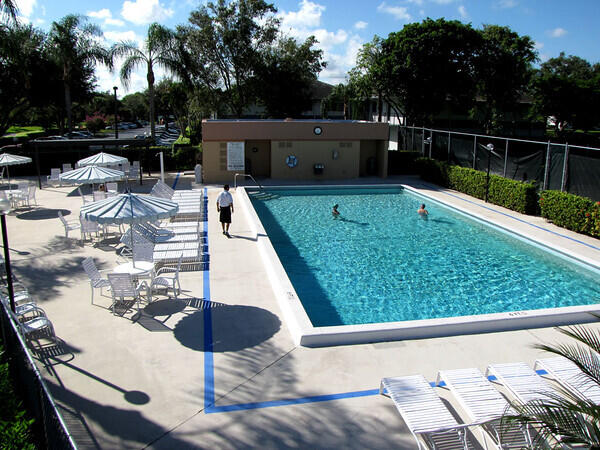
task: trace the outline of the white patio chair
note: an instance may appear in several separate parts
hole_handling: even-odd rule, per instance
[[[45,333],[52,341],[56,343],[56,338],[52,322],[45,316],[39,316],[29,319],[23,318],[20,320],[18,316],[9,308],[8,309],[9,313],[14,322],[17,324],[24,338],[28,340],[40,333]]]
[[[142,297],[141,293],[143,289],[147,289],[147,284],[145,280],[137,283],[134,282],[131,274],[125,273],[109,273],[107,275],[110,286],[113,302],[111,306],[114,315],[116,312],[116,305],[119,301],[124,302],[126,298],[130,298],[137,304],[137,308],[139,312],[139,303]]]
[[[149,302],[151,302],[153,293],[157,290],[165,289],[167,295],[170,288],[173,292],[175,300],[181,289],[179,278],[179,273],[181,268],[183,256],[179,257],[178,263],[176,268],[168,267],[163,267],[158,270],[149,285],[148,292],[148,296]]]
[[[30,301],[17,303],[15,300],[15,314],[19,319],[21,321],[28,318],[40,316],[46,316],[45,312],[42,308],[38,306],[36,302],[31,299]],[[0,296],[0,300],[4,305],[8,309],[10,309],[10,301],[8,296]]]
[[[110,283],[108,279],[102,277],[100,272],[97,268],[92,257],[87,257],[89,258],[84,259],[82,263],[83,268],[90,280],[91,292],[91,304],[94,304],[93,300],[94,296],[94,289],[100,289],[100,295],[102,295],[102,288],[110,288]]]
[[[72,165],[69,163],[65,163],[63,164],[62,165],[62,173],[64,173],[73,170]]]
[[[483,433],[485,430],[498,450],[512,448],[518,449],[524,448],[533,448],[529,427],[500,420],[506,414],[516,414],[507,401],[493,386],[489,380],[476,368],[446,370],[438,372],[437,381],[438,386],[442,381],[458,401],[472,423],[480,425],[483,441],[488,442]]]
[[[61,171],[60,168],[51,168],[51,172],[49,176],[47,176],[47,183],[50,184],[58,183],[60,187],[61,183],[60,176]]]
[[[27,204],[29,189],[30,187],[28,182],[19,182],[16,190],[10,191],[11,198],[10,199],[13,207],[16,207]]]
[[[380,394],[392,399],[397,409],[416,441],[419,449],[426,448],[468,448],[467,433],[468,424],[459,424],[434,390],[424,377],[419,375],[401,377],[383,378],[380,384]]]
[[[86,240],[86,238],[93,239],[91,234],[95,234],[98,239],[101,229],[98,223],[86,219],[82,216],[79,217],[80,224],[80,228],[81,236],[82,240]]]
[[[94,202],[106,199],[107,198],[106,193],[107,192],[99,191],[94,191],[93,194],[93,200]]]
[[[77,189],[80,196],[84,205],[91,202],[93,200],[89,197],[86,197],[83,193],[80,186]]]
[[[4,180],[4,177],[5,167],[3,166],[0,171],[0,182],[1,184]]]
[[[36,192],[36,185],[29,185],[28,188],[27,194],[24,199],[24,203],[29,207],[34,203],[37,207]]]
[[[592,401],[595,405],[600,405],[600,386],[581,371],[577,365],[571,361],[561,356],[535,360],[534,369],[540,368],[546,371],[548,375],[564,388],[568,391],[572,392],[577,395]]]
[[[106,183],[106,193],[112,193],[117,194],[118,192],[118,183],[114,182],[108,182],[110,183]]]
[[[61,211],[58,211],[58,216],[62,223],[65,229],[65,237],[68,238],[69,236],[69,231],[80,229],[81,225],[80,225],[79,221],[67,221],[64,217]]]

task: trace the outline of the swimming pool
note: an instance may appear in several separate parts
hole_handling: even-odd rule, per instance
[[[499,313],[518,318],[537,316],[536,311],[592,306],[600,301],[599,271],[571,261],[475,220],[437,203],[422,198],[401,187],[360,189],[275,189],[249,193],[252,204],[293,287],[293,292],[286,292],[289,301],[296,293],[313,328],[341,328],[378,325],[424,323],[439,320],[458,323],[466,316],[497,317]],[[426,221],[415,213],[421,202],[426,202],[430,215]],[[337,203],[342,217],[334,219],[330,209]]]

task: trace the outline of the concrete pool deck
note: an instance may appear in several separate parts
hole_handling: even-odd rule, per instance
[[[438,370],[471,367],[484,370],[491,363],[523,361],[531,365],[542,354],[531,345],[565,340],[553,327],[496,333],[318,348],[294,346],[258,251],[255,237],[241,209],[235,209],[230,240],[221,234],[214,203],[220,187],[208,186],[208,241],[210,256],[210,272],[184,272],[180,278],[184,292],[181,302],[160,297],[142,310],[141,316],[114,316],[107,308],[111,299],[95,294],[95,305],[90,304],[90,285],[80,265],[83,258],[91,255],[102,269],[114,268],[116,240],[82,244],[76,239],[65,239],[62,225],[56,217],[57,209],[68,210],[74,219],[82,202],[73,187],[50,187],[37,192],[38,208],[17,210],[7,217],[11,255],[17,276],[30,289],[53,322],[61,345],[48,346],[34,354],[78,446],[82,448],[377,448],[417,448],[412,437],[390,400],[376,394],[381,377],[421,374],[433,382]],[[413,177],[393,177],[385,182],[406,184],[446,203],[454,201],[501,224],[506,222],[571,253],[600,265],[600,241],[555,227],[540,218],[524,216],[451,191],[436,188]],[[436,389],[463,418],[462,411],[447,390]],[[190,177],[180,177],[177,188],[190,186]],[[144,186],[132,186],[146,193],[152,185],[147,179]],[[367,185],[380,180],[360,179]],[[173,183],[175,176],[170,173],[166,183]]]

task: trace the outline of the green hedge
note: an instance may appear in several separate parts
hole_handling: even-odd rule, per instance
[[[427,158],[418,158],[417,164],[421,178],[427,181],[456,190],[480,199],[485,199],[487,179],[487,174],[473,169],[450,165],[446,163]],[[488,202],[505,207],[512,210],[527,214],[537,214],[537,196],[535,184],[517,181],[494,175],[490,175],[488,193]]]
[[[600,202],[595,202],[587,198],[559,191],[546,190],[540,193],[539,203],[542,217],[547,219],[556,225],[580,233],[596,237],[600,237]]]
[[[9,369],[8,363],[5,359],[2,347],[0,345],[0,448],[5,449],[34,449],[32,430],[33,419],[29,418],[26,413],[21,402],[18,398],[13,387]]]

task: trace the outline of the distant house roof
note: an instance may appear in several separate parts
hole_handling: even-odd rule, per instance
[[[334,88],[334,86],[330,84],[317,80],[316,80],[311,87],[311,98],[314,100],[321,100],[325,98],[330,95],[330,94]]]

